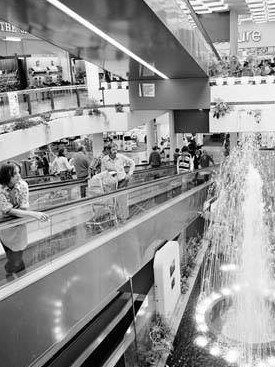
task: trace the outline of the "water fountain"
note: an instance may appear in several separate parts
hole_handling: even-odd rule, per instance
[[[223,165],[215,183],[215,194],[217,198],[210,216],[205,237],[209,242],[209,252],[205,260],[201,290],[195,313],[196,329],[197,333],[194,342],[198,346],[206,350],[210,355],[221,358],[229,365],[235,364],[244,367],[254,367],[275,366],[275,289],[271,264],[272,256],[270,240],[270,228],[267,224],[272,222],[272,207],[270,181],[271,172],[267,161],[262,159],[262,154],[259,150],[253,136],[246,136],[239,146],[230,155]]]

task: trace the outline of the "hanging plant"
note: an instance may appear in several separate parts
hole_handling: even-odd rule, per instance
[[[213,112],[213,117],[219,119],[219,118],[224,116],[232,111],[232,107],[225,102],[220,99],[217,99],[215,102],[215,104],[212,110]]]
[[[256,123],[260,123],[261,121],[262,115],[262,111],[260,110],[251,110],[247,111],[247,114],[253,116]]]
[[[124,112],[123,107],[124,106],[120,103],[116,103],[115,106],[115,108],[116,112],[120,112],[118,113]]]
[[[97,100],[93,98],[89,100],[86,106],[88,109],[89,107],[88,114],[89,115],[92,116],[90,115],[100,116],[102,113],[99,109],[100,106]]]

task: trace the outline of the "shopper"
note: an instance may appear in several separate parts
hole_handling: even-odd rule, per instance
[[[214,165],[214,161],[212,157],[205,151],[207,150],[203,150],[202,153],[200,160],[200,164],[202,168],[206,168],[210,166],[210,162],[211,162],[213,166]]]
[[[185,172],[193,171],[193,159],[191,154],[189,153],[188,148],[189,147],[184,146],[182,149],[182,153],[180,157],[178,157],[177,166],[177,174]]]
[[[58,152],[58,155],[54,160],[52,164],[52,169],[53,173],[59,176],[62,182],[63,181],[69,179],[72,177],[72,173],[73,167],[69,164],[68,160],[65,156],[65,153],[63,148],[60,148]]]
[[[49,175],[49,163],[48,159],[47,154],[48,153],[44,152],[42,160],[43,164],[43,171],[44,175]]]
[[[106,171],[104,170],[111,171],[116,171],[118,180],[118,188],[126,187],[127,186],[132,175],[134,171],[135,165],[134,161],[126,156],[117,152],[117,144],[111,143],[109,147],[109,154],[103,157],[101,163],[101,172]]]
[[[181,154],[180,151],[180,149],[178,148],[176,148],[174,153],[173,156],[173,161],[176,166],[178,158]]]
[[[153,169],[154,168],[160,167],[161,163],[161,156],[159,150],[158,152],[158,148],[156,145],[152,147],[152,152],[150,154],[149,159],[149,163]]]
[[[22,217],[32,217],[43,222],[48,221],[49,217],[45,213],[27,210],[29,206],[28,198],[29,200],[28,184],[24,181],[22,179],[20,175],[20,167],[14,163],[10,163],[4,164],[0,167],[0,218],[3,219],[9,216]],[[23,259],[23,252],[28,244],[26,225],[22,224],[2,230],[0,233],[0,240],[7,257],[7,262],[5,265],[7,279],[11,277],[13,273],[17,273],[25,269],[25,265]]]
[[[78,179],[84,179],[88,178],[90,162],[86,154],[86,150],[84,146],[82,145],[81,145],[77,148],[77,152],[73,155],[72,160],[72,165],[74,166],[77,178]]]

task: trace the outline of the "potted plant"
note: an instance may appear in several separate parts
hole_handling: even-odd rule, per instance
[[[118,113],[124,112],[123,107],[123,105],[122,104],[118,102],[118,103],[115,104],[115,108],[116,112],[120,112]]]
[[[141,345],[138,357],[143,366],[156,366],[159,361],[165,354],[169,354],[173,349],[173,337],[171,329],[164,318],[157,314],[152,320],[149,326],[147,336],[143,339],[146,341],[146,345]]]
[[[217,99],[213,108],[213,117],[218,119],[228,113],[232,110],[232,107],[225,102],[220,99]]]
[[[90,99],[87,104],[87,108],[89,109],[88,111],[88,115],[91,115],[100,116],[102,112],[99,109],[99,104],[97,100],[95,99]]]

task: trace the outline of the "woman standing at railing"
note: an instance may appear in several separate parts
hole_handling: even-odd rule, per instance
[[[4,164],[0,167],[0,218],[4,218],[9,216],[24,217],[32,217],[43,222],[48,221],[49,217],[45,213],[27,210],[29,206],[28,198],[29,198],[28,184],[24,181],[22,179],[20,175],[20,167],[14,163],[10,163]],[[20,224],[0,231],[0,240],[6,254],[7,262],[5,265],[7,279],[11,279],[13,273],[17,273],[25,269],[25,265],[23,259],[23,252],[28,244],[26,224]]]

